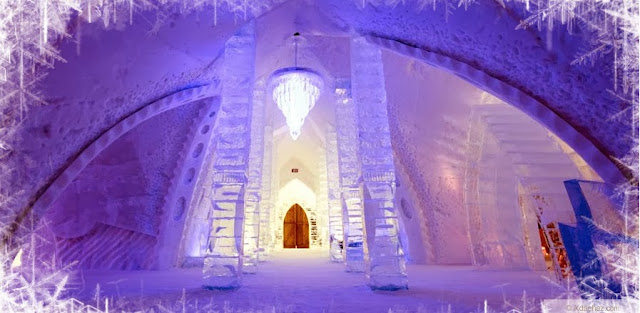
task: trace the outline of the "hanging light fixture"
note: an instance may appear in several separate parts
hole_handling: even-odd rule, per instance
[[[323,83],[321,76],[316,72],[307,68],[297,67],[297,46],[299,33],[294,34],[295,56],[295,66],[280,69],[274,72],[270,79],[270,85],[273,91],[273,99],[285,117],[292,138],[296,140],[299,136],[306,117],[314,106],[319,98]]]

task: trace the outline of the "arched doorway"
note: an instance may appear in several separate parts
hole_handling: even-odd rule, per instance
[[[285,217],[283,231],[284,231],[283,238],[283,242],[284,248],[309,248],[309,223],[305,212],[301,206],[295,203],[288,211]]]

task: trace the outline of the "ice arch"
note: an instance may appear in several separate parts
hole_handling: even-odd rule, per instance
[[[79,174],[100,154],[114,142],[144,122],[160,114],[200,100],[214,97],[219,94],[219,83],[214,81],[210,84],[202,86],[189,88],[173,93],[146,105],[123,117],[113,125],[94,138],[80,151],[76,154],[52,181],[44,186],[37,194],[33,203],[28,210],[22,211],[12,226],[17,227],[30,213],[36,222],[46,213],[60,195]],[[214,118],[217,107],[216,100],[201,104],[210,110],[209,117]],[[10,231],[19,231],[15,228]]]
[[[283,208],[289,203],[289,207],[296,203],[304,208],[315,207],[316,199],[316,194],[306,183],[299,179],[292,179],[281,187],[279,191],[279,201]],[[286,208],[283,210],[287,210],[290,208]]]
[[[301,206],[307,215],[308,220],[315,219],[318,214],[317,199],[318,196],[316,192],[301,179],[294,178],[283,184],[278,193],[278,201],[276,205],[276,217],[271,229],[275,230],[275,234],[273,234],[276,239],[276,247],[282,247],[282,223],[288,211],[292,205],[297,204]],[[322,231],[327,227],[324,225],[317,225],[319,231]]]
[[[506,102],[518,108],[547,127],[578,152],[594,169],[606,181],[612,183],[623,182],[625,178],[613,162],[582,134],[570,125],[550,108],[542,103],[543,99],[538,99],[522,90],[491,75],[471,65],[445,55],[411,46],[401,42],[372,36],[368,36],[368,40],[384,48],[421,61],[462,77],[467,81],[497,96]]]

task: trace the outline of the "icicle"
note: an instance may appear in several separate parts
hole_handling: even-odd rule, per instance
[[[553,42],[553,18],[549,16],[548,21],[546,39],[546,47],[548,51],[551,51],[552,50]]]
[[[99,302],[100,292],[100,285],[99,282],[96,286],[96,292],[95,296],[96,306],[97,307],[99,308],[100,300]]]
[[[615,32],[617,29],[617,18],[614,17],[613,24],[614,33],[612,41],[613,49],[613,54],[614,58],[613,67],[614,74],[613,81],[614,82],[613,87],[614,91],[617,91],[618,79],[618,55],[617,42],[615,36]]]
[[[43,10],[43,26],[42,24],[43,32],[43,44],[46,44],[48,40],[48,26],[49,28],[48,21],[48,1],[46,0],[42,0]]]
[[[110,17],[109,6],[107,5],[103,5],[102,10],[102,19],[105,27],[108,27],[110,22]]]
[[[23,251],[21,248],[12,262],[10,267],[11,269],[15,269],[21,266],[22,264],[22,259]]]

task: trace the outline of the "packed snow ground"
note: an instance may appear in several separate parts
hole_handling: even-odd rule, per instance
[[[243,287],[233,291],[212,291],[201,288],[201,268],[166,271],[85,271],[78,274],[73,283],[75,296],[87,302],[95,302],[96,284],[100,284],[100,298],[112,298],[116,300],[110,307],[117,307],[118,303],[126,300],[148,308],[156,306],[156,311],[162,311],[157,303],[179,303],[172,307],[163,309],[182,311],[180,304],[184,298],[193,311],[195,300],[203,307],[207,304],[209,309],[228,312],[391,312],[431,312],[449,312],[448,304],[452,306],[450,312],[483,312],[485,298],[490,312],[508,312],[510,307],[504,307],[505,299],[518,308],[522,308],[524,291],[528,307],[537,299],[558,297],[562,292],[545,279],[548,273],[529,271],[497,271],[481,270],[468,266],[442,266],[408,265],[409,290],[393,292],[373,292],[365,284],[364,274],[345,273],[343,264],[329,263],[326,250],[282,250],[273,255],[269,262],[261,264],[258,274],[244,274]]]

